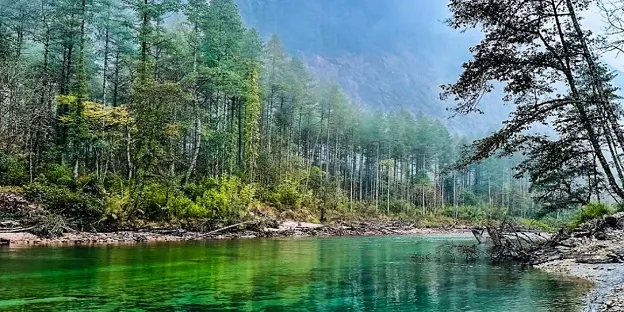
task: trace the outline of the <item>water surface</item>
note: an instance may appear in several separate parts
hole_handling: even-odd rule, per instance
[[[506,311],[577,311],[586,287],[540,272],[513,267],[509,268],[493,267],[484,262],[470,263],[460,261],[412,260],[411,254],[433,254],[439,246],[450,240],[469,243],[466,238],[446,236],[424,236],[420,237],[381,237],[242,240],[195,243],[176,243],[124,246],[0,249],[0,311]]]

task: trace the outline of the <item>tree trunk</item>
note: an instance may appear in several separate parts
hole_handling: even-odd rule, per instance
[[[194,149],[190,164],[186,172],[184,182],[185,187],[188,183],[192,174],[195,169],[200,150],[201,144],[201,136],[202,132],[201,125],[201,120],[200,116],[197,116],[195,122],[195,132],[194,136],[195,140],[194,145]]]

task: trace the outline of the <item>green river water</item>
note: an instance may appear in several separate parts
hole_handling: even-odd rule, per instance
[[[0,311],[506,311],[576,311],[587,287],[533,270],[516,267],[494,267],[484,262],[470,263],[459,261],[413,260],[410,255],[435,253],[439,246],[450,240],[469,243],[468,238],[449,236],[432,236],[403,237],[320,238],[216,241],[196,243],[176,243],[123,246],[40,248],[0,248]]]

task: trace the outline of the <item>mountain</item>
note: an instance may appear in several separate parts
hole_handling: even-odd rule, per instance
[[[475,33],[462,33],[448,27],[444,22],[448,15],[445,1],[383,0],[237,0],[244,20],[248,26],[256,28],[265,38],[275,33],[280,36],[287,51],[303,59],[317,77],[337,81],[352,99],[371,109],[391,110],[406,109],[446,119],[450,115],[445,109],[453,104],[439,100],[440,85],[455,81],[461,70],[461,64],[470,58],[468,48],[480,39]],[[446,120],[447,124],[457,132],[468,135],[481,135],[500,126],[500,121],[508,115],[509,108],[500,105],[499,97],[491,97],[486,103],[486,115],[462,117]]]

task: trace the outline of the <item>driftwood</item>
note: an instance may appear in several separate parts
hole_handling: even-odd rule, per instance
[[[475,238],[478,242],[478,244],[482,244],[484,242],[483,237],[482,237],[485,230],[486,229],[479,228],[475,228],[471,230],[471,231]]]
[[[11,220],[6,220],[8,221],[0,221],[0,227],[7,228],[14,228],[19,226],[20,224],[19,222]]]
[[[621,238],[624,231],[624,212],[612,215],[594,219],[584,223],[574,230],[562,229],[552,235],[543,235],[539,233],[529,233],[521,230],[511,222],[503,221],[500,225],[486,227],[491,240],[490,257],[493,261],[518,261],[535,265],[561,259],[573,259],[581,263],[624,263],[624,247],[620,251],[618,245],[624,242]],[[598,245],[597,241],[604,241]]]
[[[490,257],[494,262],[507,261],[517,261],[526,262],[530,260],[532,251],[540,247],[543,243],[534,241],[527,233],[521,231],[515,227],[513,223],[504,220],[499,226],[490,226],[486,227],[489,236],[492,244],[489,250]]]
[[[250,223],[257,222],[254,220],[250,220],[252,221],[247,221],[224,227],[207,233],[205,234],[208,235],[215,234],[222,231],[232,228],[237,227],[241,225]]]
[[[36,227],[34,226],[30,226],[32,227],[22,228],[18,228],[4,229],[0,229],[0,233],[12,233],[27,232]]]

